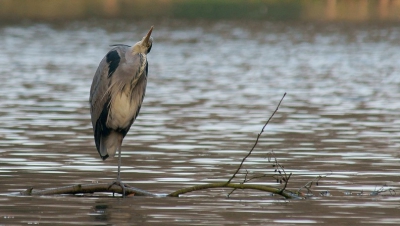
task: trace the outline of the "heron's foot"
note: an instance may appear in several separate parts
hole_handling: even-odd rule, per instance
[[[125,189],[126,185],[120,180],[117,180],[115,181],[109,185],[108,189],[109,189],[114,185],[120,186],[122,190],[122,196],[125,197]]]

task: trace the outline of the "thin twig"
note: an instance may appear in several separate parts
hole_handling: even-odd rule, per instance
[[[268,156],[268,161],[270,162],[272,158],[274,158],[274,162],[273,167],[275,167],[275,172],[277,172],[280,174],[276,177],[274,174],[274,178],[276,178],[278,183],[279,181],[281,184],[283,180],[285,182],[284,187],[280,190],[283,192],[286,188],[291,176],[292,176],[292,174],[291,172],[288,176],[283,165],[280,164],[275,156],[273,151],[271,151],[270,154],[270,156]]]
[[[242,182],[240,183],[243,184],[249,181],[250,180],[252,179],[250,178],[251,179],[247,179],[249,172],[246,168],[246,173]],[[229,193],[227,196],[229,198],[232,193],[236,190],[237,190],[237,188],[233,188]]]
[[[396,191],[394,189],[390,188],[385,188],[388,187],[386,184],[384,185],[380,188],[377,190],[376,191],[376,187],[374,191],[370,193],[371,196],[375,196],[380,194],[384,192],[389,192],[390,195],[396,195]]]
[[[283,188],[281,190],[282,193],[286,188],[290,178],[292,174],[291,172],[288,177],[285,172],[285,179],[284,177],[285,184]]]
[[[278,105],[270,117],[264,125],[261,130],[257,137],[255,142],[253,146],[246,156],[243,158],[239,166],[235,172],[231,177],[226,183],[227,184],[229,184],[233,178],[234,178],[241,168],[246,159],[250,156],[252,152],[258,143],[258,141],[260,137],[264,131],[265,128],[268,124],[272,118],[278,110],[280,105],[282,101],[286,95],[286,93],[284,93],[284,94],[280,101]]]
[[[300,192],[303,188],[307,189],[307,194],[308,194],[312,193],[311,188],[314,183],[318,186],[321,179],[333,174],[332,171],[331,173],[323,176],[319,175],[315,178],[312,180],[308,182],[303,186],[298,189],[297,194],[300,194]]]

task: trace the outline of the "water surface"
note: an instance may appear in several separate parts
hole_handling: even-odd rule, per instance
[[[360,223],[396,225],[400,223],[398,194],[385,192],[374,195],[380,189],[398,191],[400,174],[400,71],[399,26],[393,25],[327,24],[283,22],[247,22],[171,21],[163,22],[87,21],[61,25],[47,24],[28,24],[1,27],[0,64],[0,180],[0,224],[11,225],[39,224],[50,225],[160,225],[258,225],[331,224],[340,225]],[[149,76],[147,93],[140,114],[123,143],[122,177],[125,182],[151,192],[163,194],[191,185],[227,180],[253,145],[257,134],[276,107],[283,94],[288,92],[280,108],[261,137],[257,147],[244,165],[250,175],[265,174],[269,176],[253,182],[282,187],[271,176],[275,174],[268,156],[271,151],[288,172],[293,172],[288,188],[295,191],[319,175],[328,175],[312,188],[313,197],[303,200],[288,200],[255,191],[237,191],[228,199],[229,190],[220,189],[191,193],[179,198],[134,197],[123,199],[109,197],[105,194],[86,196],[19,197],[11,195],[32,186],[39,189],[82,183],[109,182],[116,178],[117,160],[101,161],[94,146],[88,103],[90,85],[97,65],[113,43],[133,44],[143,36],[151,25],[155,25],[153,50],[149,55]],[[241,173],[236,182],[244,180]]]

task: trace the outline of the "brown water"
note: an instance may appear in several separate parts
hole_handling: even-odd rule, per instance
[[[91,21],[59,25],[33,24],[6,26],[0,28],[0,120],[0,225],[295,225],[352,225],[356,224],[387,225],[400,225],[400,154],[400,27],[396,25],[318,24],[243,22],[193,22],[171,21],[160,23],[149,22]],[[194,192],[179,198],[147,197],[113,198],[104,194],[89,196],[68,196],[22,197],[14,194],[31,186],[40,189],[82,183],[109,182],[116,178],[116,160],[102,161],[95,150],[89,113],[88,99],[91,80],[100,60],[110,48],[110,44],[122,43],[133,44],[141,38],[151,25],[155,25],[153,50],[149,55],[149,79],[147,92],[140,116],[123,142],[122,177],[127,184],[159,194],[165,194],[190,185],[227,180],[250,149],[263,124],[272,113],[284,92],[288,92],[279,110],[264,132],[256,149],[244,166],[252,176],[259,173],[274,174],[272,163],[268,162],[268,153],[272,150],[287,172],[293,172],[288,188],[295,191],[319,175],[329,175],[312,188],[312,197],[299,200],[288,200],[255,191],[237,191],[229,198],[225,197],[231,190],[216,189],[205,192]],[[254,182],[281,187],[274,179],[267,177]],[[373,195],[382,188],[396,190],[396,193],[385,192]],[[240,182],[243,175],[235,181]]]

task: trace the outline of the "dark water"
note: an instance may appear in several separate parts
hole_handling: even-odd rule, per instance
[[[400,225],[399,189],[400,185],[400,26],[385,25],[237,22],[193,22],[171,21],[160,23],[148,22],[92,21],[58,25],[36,24],[0,27],[0,66],[0,225],[234,225],[308,225],[313,224],[348,225],[360,224],[383,225]],[[113,43],[133,44],[145,34],[151,25],[155,26],[153,34],[154,44],[149,57],[149,79],[147,92],[140,116],[123,142],[122,177],[125,182],[151,192],[163,194],[191,185],[227,180],[250,149],[260,129],[276,107],[284,92],[288,92],[279,110],[264,132],[256,149],[244,166],[250,175],[265,174],[269,176],[253,182],[282,187],[271,177],[274,168],[267,158],[271,151],[288,172],[294,173],[287,188],[295,191],[319,175],[327,175],[312,190],[313,197],[300,200],[288,200],[255,191],[237,191],[228,199],[229,190],[220,189],[191,193],[179,198],[132,197],[124,199],[110,197],[105,194],[81,197],[75,196],[24,197],[12,195],[31,186],[40,189],[82,183],[109,182],[116,178],[117,160],[102,161],[95,150],[89,114],[88,98],[91,81],[98,64]],[[380,189],[393,189],[396,193],[387,191],[374,195]]]

